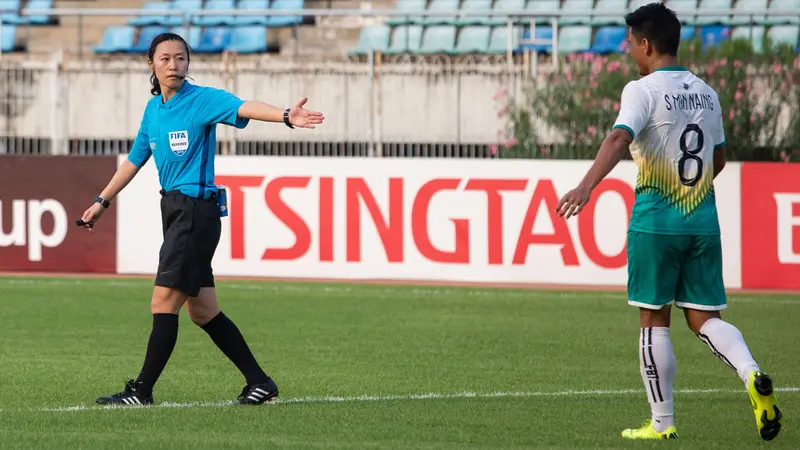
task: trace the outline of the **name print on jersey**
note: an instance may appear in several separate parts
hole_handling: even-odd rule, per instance
[[[188,131],[183,130],[185,131],[169,132],[169,138],[170,148],[173,153],[178,156],[183,156],[188,149],[189,145]]]
[[[681,94],[665,94],[664,99],[666,103],[666,109],[670,111],[676,108],[682,110],[694,110],[705,109],[713,111],[714,109],[714,101],[711,95],[707,94],[691,93],[685,93]]]

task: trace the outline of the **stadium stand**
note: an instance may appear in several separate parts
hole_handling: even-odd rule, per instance
[[[104,0],[85,1],[55,0],[0,0],[3,26],[3,52],[44,52],[79,41],[78,52],[86,48],[99,55],[145,53],[153,36],[168,30],[179,32],[199,54],[213,54],[229,51],[245,54],[289,51],[325,55],[363,55],[376,51],[388,54],[497,54],[506,52],[509,17],[484,15],[422,16],[425,11],[447,12],[518,11],[547,13],[570,12],[574,14],[557,18],[559,53],[588,52],[607,54],[624,52],[624,13],[652,0],[372,0],[368,2],[372,8],[401,10],[405,15],[373,20],[361,19],[338,27],[334,18],[286,15],[265,16],[228,14],[192,15],[195,11],[301,10],[308,8],[360,8],[364,2],[360,0]],[[664,0],[667,5],[677,10],[695,9],[707,12],[722,10],[767,10],[765,14],[746,16],[679,14],[684,26],[682,37],[687,40],[699,37],[704,49],[732,38],[748,38],[760,49],[767,35],[773,44],[789,44],[799,50],[800,16],[768,14],[770,10],[800,9],[800,0]],[[551,18],[534,16],[536,43],[529,43],[531,18],[511,17],[513,53],[535,50],[540,53],[550,53],[553,47],[546,41],[552,38]],[[52,7],[130,8],[145,11],[181,11],[178,15],[141,15],[133,17],[50,17],[44,14],[20,15],[20,9],[43,10]],[[619,13],[612,16],[598,15],[598,11]]]

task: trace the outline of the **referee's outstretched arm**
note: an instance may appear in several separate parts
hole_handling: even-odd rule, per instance
[[[151,157],[156,165],[160,186],[163,242],[158,255],[158,267],[151,299],[152,327],[143,364],[137,377],[128,381],[123,391],[95,399],[102,404],[144,405],[153,403],[153,390],[174,349],[178,332],[178,316],[184,304],[192,321],[204,330],[221,351],[241,372],[247,382],[238,397],[238,404],[262,404],[278,395],[278,385],[261,368],[237,326],[221,311],[216,294],[212,260],[221,235],[221,217],[227,214],[226,197],[222,188],[215,185],[216,125],[227,125],[242,129],[252,120],[283,123],[290,128],[314,128],[324,121],[323,113],[305,110],[306,97],[290,108],[282,109],[256,100],[245,101],[224,90],[191,84],[187,81],[191,49],[179,35],[165,32],[154,39],[148,53],[152,97],[145,108],[138,134],[127,157],[108,184],[82,216],[85,227],[91,229],[111,202],[130,182]]]

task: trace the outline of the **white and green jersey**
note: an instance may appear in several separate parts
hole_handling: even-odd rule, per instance
[[[720,233],[713,183],[714,172],[713,163],[714,150],[725,144],[721,107],[717,93],[702,80],[681,66],[663,68],[627,84],[622,93],[620,111],[614,127],[626,129],[634,137],[630,153],[638,168],[636,187],[636,200],[631,217],[630,230],[648,233],[687,235],[715,235]]]

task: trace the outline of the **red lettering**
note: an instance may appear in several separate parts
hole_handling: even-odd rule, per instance
[[[333,261],[333,212],[334,208],[333,185],[333,177],[320,177],[319,198],[319,255],[320,261]]]
[[[280,194],[284,188],[305,188],[310,181],[310,177],[280,177],[268,182],[264,195],[267,207],[285,225],[295,234],[295,242],[293,246],[288,248],[267,248],[262,256],[262,260],[290,260],[299,258],[308,251],[311,241],[311,235],[309,227],[302,218],[281,199]]]
[[[602,194],[608,191],[615,191],[622,197],[625,203],[628,215],[626,221],[629,220],[635,201],[635,194],[633,188],[624,181],[617,179],[605,179],[599,183],[595,189],[592,197],[577,217],[580,240],[584,250],[591,261],[604,268],[613,269],[625,266],[627,259],[626,247],[624,246],[618,254],[609,256],[602,253],[597,245],[594,224],[596,203]]]
[[[245,205],[243,188],[248,187],[260,187],[264,177],[260,176],[250,176],[220,175],[215,178],[216,185],[223,185],[227,187],[228,203],[231,231],[231,259],[245,259],[245,236],[244,227]]]
[[[415,244],[421,255],[431,261],[446,263],[469,263],[469,221],[465,219],[449,219],[454,223],[455,233],[455,249],[451,252],[444,251],[434,247],[430,239],[428,224],[428,215],[431,199],[438,192],[444,190],[456,190],[460,183],[460,179],[434,179],[424,184],[419,190],[415,198],[412,208],[412,234]]]
[[[348,262],[358,262],[361,258],[361,208],[359,198],[365,204],[382,242],[389,262],[402,262],[403,258],[403,180],[399,178],[389,178],[389,197],[388,201],[389,217],[386,221],[381,213],[375,198],[363,178],[348,178],[346,185],[346,196],[347,248],[346,253]]]
[[[568,266],[578,266],[578,258],[565,220],[557,217],[554,212],[558,202],[558,198],[551,180],[541,180],[537,184],[528,207],[520,232],[513,259],[513,264],[520,265],[526,262],[528,247],[533,244],[561,244],[561,253],[564,264]],[[533,234],[533,228],[536,217],[542,203],[544,202],[546,211],[554,229],[554,234]]]
[[[481,190],[486,192],[487,198],[487,202],[488,260],[489,264],[503,264],[503,240],[502,236],[503,224],[502,218],[503,212],[501,191],[523,191],[527,184],[527,180],[499,179],[472,179],[467,184],[464,190]]]

